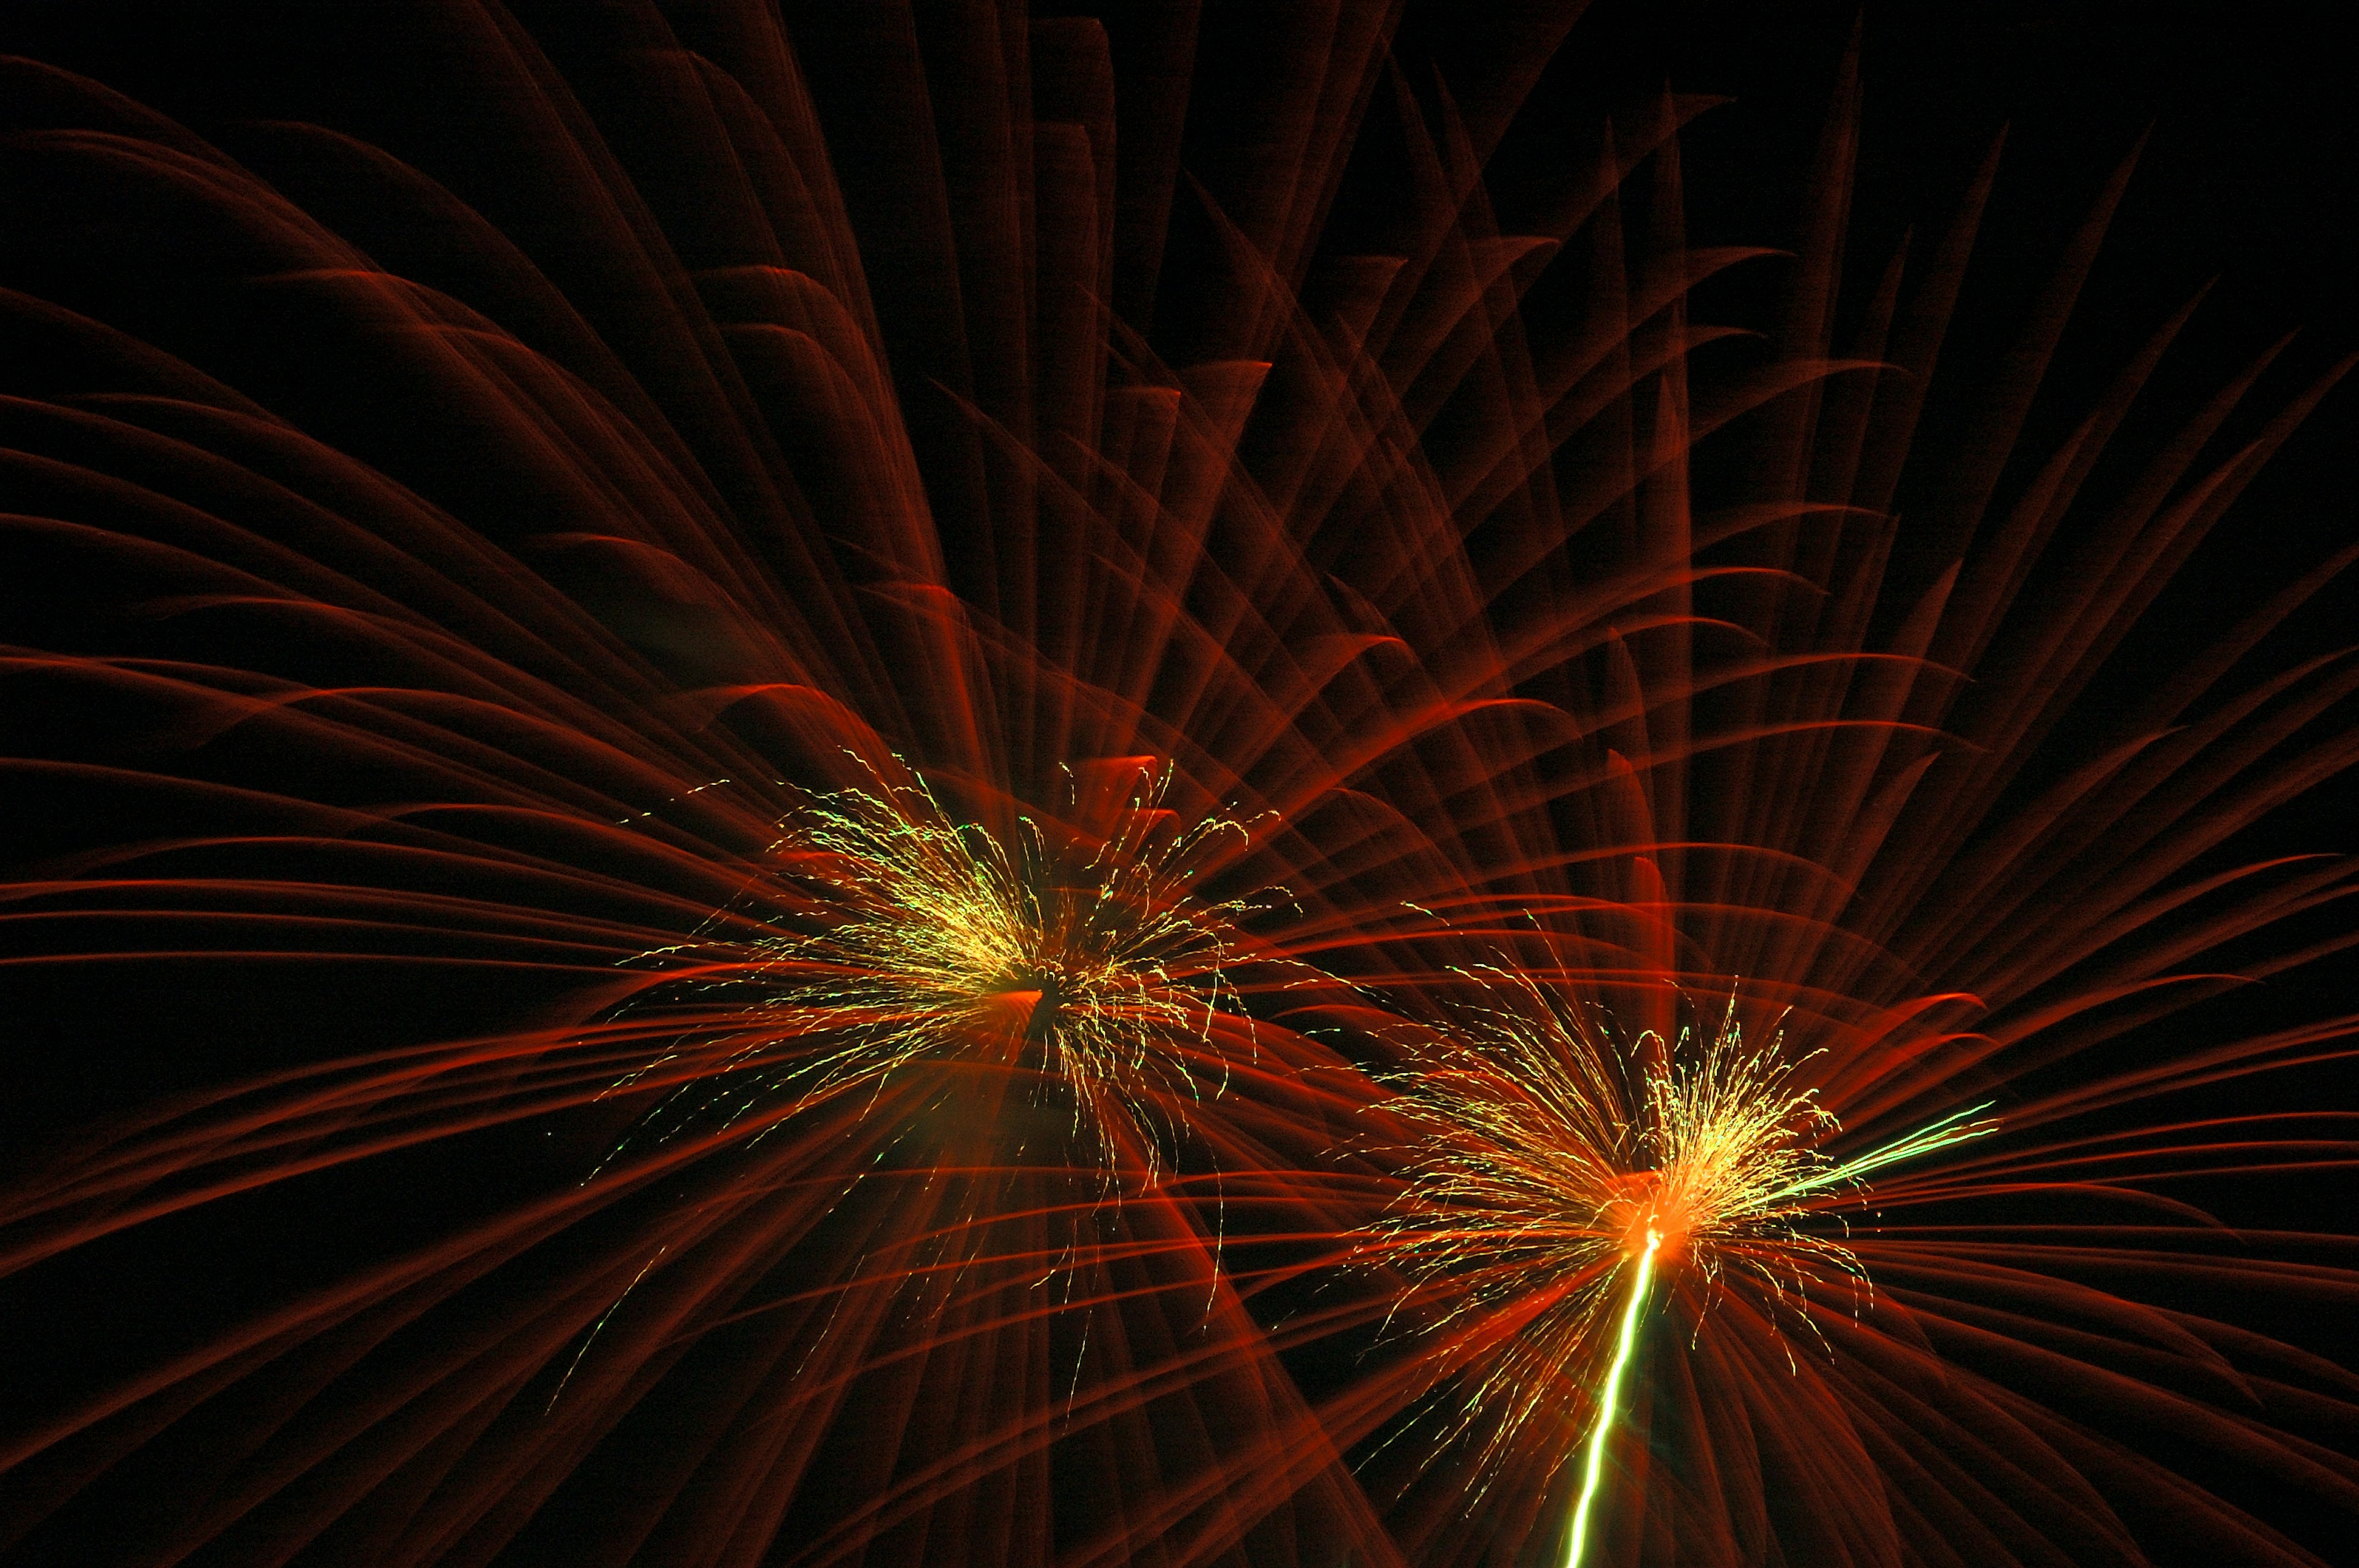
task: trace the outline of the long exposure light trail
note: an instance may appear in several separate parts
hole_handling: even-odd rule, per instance
[[[1590,1518],[1602,1478],[1604,1455],[1610,1441],[1663,1236],[1658,1225],[1649,1222],[1617,1326],[1614,1350],[1599,1396],[1597,1414],[1584,1449],[1582,1485],[1572,1515],[1564,1561],[1565,1568],[1579,1568],[1587,1548]],[[1772,1190],[1761,1201],[1767,1206],[1838,1185],[1859,1185],[1869,1172],[1985,1136],[1998,1128],[1995,1119],[1975,1119],[1992,1106],[1986,1103],[1952,1114],[1851,1161],[1828,1166]]]
[[[1778,1201],[1842,1185],[1858,1185],[1870,1173],[1890,1165],[1961,1144],[1997,1130],[1998,1122],[1989,1119],[1977,1119],[1996,1102],[1984,1102],[1950,1115],[1858,1157],[1810,1173],[1768,1194],[1767,1201]]]
[[[423,0],[409,5],[0,5],[0,1315],[30,1356],[0,1411],[0,1568],[2142,1568],[2179,1561],[2321,1568],[2359,1535],[2359,553],[2340,508],[2349,327],[2278,339],[2228,279],[2315,227],[2343,188],[2304,147],[2242,134],[2282,98],[2278,58],[2164,27],[2209,108],[2153,138],[2178,69],[2060,83],[2085,28],[2026,51],[1973,7],[1667,7],[1630,0]],[[2179,221],[2267,190],[2258,227]]]
[[[1619,1324],[1616,1348],[1600,1397],[1597,1416],[1587,1445],[1581,1492],[1574,1509],[1565,1560],[1566,1568],[1579,1568],[1586,1545],[1588,1519],[1601,1478],[1603,1462],[1626,1370],[1634,1350],[1640,1316],[1650,1286],[1655,1260],[1660,1245],[1660,1234],[1650,1227],[1645,1246],[1637,1258],[1631,1290]]]

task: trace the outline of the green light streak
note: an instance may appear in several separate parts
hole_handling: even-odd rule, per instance
[[[1596,1422],[1589,1440],[1582,1487],[1573,1515],[1564,1568],[1578,1568],[1586,1545],[1588,1519],[1600,1481],[1603,1459],[1625,1375],[1633,1353],[1640,1314],[1649,1285],[1660,1237],[1650,1230],[1646,1247],[1637,1262],[1635,1279],[1621,1319],[1616,1349],[1601,1395]]]
[[[1620,1318],[1616,1346],[1600,1398],[1596,1421],[1587,1443],[1581,1489],[1572,1516],[1563,1568],[1579,1568],[1588,1543],[1589,1518],[1600,1487],[1604,1454],[1614,1423],[1660,1243],[1660,1236],[1650,1229]],[[1977,1119],[1994,1101],[1952,1113],[1854,1159],[1821,1169],[1766,1194],[1755,1201],[1763,1207],[1830,1188],[1862,1185],[1868,1173],[1974,1140],[1998,1130],[1996,1119]]]
[[[1986,1102],[1941,1119],[1856,1158],[1822,1170],[1770,1193],[1762,1202],[1771,1203],[1840,1185],[1858,1184],[1870,1172],[1959,1144],[1997,1130],[1997,1119],[1971,1120],[1996,1102]]]

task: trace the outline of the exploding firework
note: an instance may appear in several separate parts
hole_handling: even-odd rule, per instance
[[[1788,1057],[1781,1032],[1748,1044],[1734,995],[1715,1024],[1683,1024],[1676,1040],[1614,1041],[1608,1019],[1580,1020],[1568,1006],[1526,985],[1462,1015],[1443,1047],[1411,1051],[1401,1117],[1422,1134],[1404,1168],[1408,1186],[1376,1227],[1367,1251],[1413,1281],[1395,1311],[1442,1342],[1432,1357],[1458,1375],[1464,1403],[1445,1426],[1445,1441],[1480,1428],[1482,1472],[1563,1450],[1567,1433],[1586,1428],[1565,1562],[1581,1563],[1622,1387],[1651,1293],[1665,1283],[1686,1314],[1706,1313],[1723,1291],[1752,1298],[1751,1311],[1793,1333],[1810,1333],[1814,1309],[1861,1312],[1864,1271],[1827,1219],[1863,1207],[1869,1175],[1994,1130],[1972,1110],[1953,1114],[1890,1143],[1838,1160],[1824,1151],[1843,1129],[1796,1080],[1807,1065]]]
[[[2254,829],[2354,758],[2346,665],[2272,658],[2333,557],[2156,681],[2125,639],[2333,377],[2283,392],[2254,368],[2159,438],[2136,427],[2178,317],[2059,435],[2034,410],[2120,183],[2108,187],[1973,412],[1936,410],[1991,168],[1944,233],[1843,286],[1857,104],[1840,84],[1774,330],[1754,344],[1691,319],[1692,298],[1759,251],[1687,244],[1680,136],[1701,105],[1653,93],[1572,156],[1516,117],[1577,8],[1399,22],[1384,8],[625,5],[535,13],[458,1],[325,18],[10,16],[6,236],[9,762],[44,833],[9,889],[14,961],[57,1029],[39,1143],[0,1204],[10,1306],[45,1342],[5,1436],[5,1551],[24,1563],[1270,1563],[1583,1561],[2138,1563],[2177,1551],[2304,1563],[2302,1507],[2350,1508],[2349,1380],[2242,1292],[2347,1293],[2334,1238],[2216,1226],[2174,1184],[2347,1160],[2336,1123],[2205,1097],[2346,1052],[2351,1022],[2255,1022],[2196,1005],[2338,950],[2341,928],[2281,935],[2350,890],[2347,868],[2264,854]]]
[[[1153,763],[1141,758],[1102,774],[1096,828],[1018,814],[1010,843],[978,822],[955,820],[924,779],[828,793],[794,813],[768,854],[767,899],[782,932],[647,955],[667,973],[686,969],[696,1000],[666,1010],[647,997],[669,1028],[712,1030],[634,1077],[668,1076],[679,1055],[695,1055],[694,1086],[728,1082],[740,1112],[854,1092],[880,1093],[897,1073],[936,1083],[957,1081],[962,1067],[1057,1083],[1109,1165],[1155,1170],[1159,1144],[1186,1134],[1184,1113],[1157,1125],[1158,1108],[1217,1097],[1236,1067],[1253,1065],[1255,1023],[1240,992],[1257,950],[1241,927],[1267,900],[1199,901],[1193,893],[1223,857],[1251,843],[1244,826],[1220,817],[1185,827],[1166,806]]]
[[[1101,1130],[1124,1109],[1223,1076],[1215,1039],[1227,999],[1230,1028],[1254,1028],[1223,987],[1246,953],[1237,923],[1256,907],[1248,901],[1202,906],[1188,895],[1223,838],[1244,843],[1244,828],[1221,819],[1184,828],[1144,794],[1116,803],[1109,832],[1082,844],[1050,844],[1038,818],[1020,818],[1012,848],[975,823],[954,823],[922,782],[884,793],[849,789],[801,812],[776,852],[784,874],[825,888],[828,911],[819,932],[758,944],[749,984],[765,993],[752,1011],[788,1040],[843,1035],[843,1046],[801,1069],[824,1086],[883,1076],[987,1043],[1071,1085],[1078,1108]]]

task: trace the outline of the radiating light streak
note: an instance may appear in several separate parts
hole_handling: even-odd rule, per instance
[[[1780,1025],[1747,1033],[1734,1000],[1664,1036],[1624,1040],[1605,1016],[1528,981],[1506,980],[1458,1014],[1438,1041],[1421,1047],[1394,1108],[1419,1134],[1402,1197],[1375,1227],[1369,1252],[1404,1270],[1409,1304],[1463,1388],[1455,1430],[1487,1429],[1475,1461],[1479,1492],[1556,1424],[1559,1390],[1569,1374],[1599,1390],[1565,1561],[1580,1562],[1652,1281],[1658,1270],[1683,1266],[1695,1280],[1699,1312],[1723,1289],[1765,1292],[1772,1314],[1816,1333],[1809,1301],[1822,1281],[1849,1280],[1864,1297],[1870,1281],[1857,1255],[1817,1220],[1865,1201],[1881,1173],[1996,1131],[1988,1102],[1951,1112],[1846,1159],[1822,1152],[1843,1130],[1810,1079],[1816,1052],[1793,1053]],[[1485,1319],[1516,1324],[1505,1336],[1484,1328]]]
[[[1984,1102],[1943,1118],[1857,1158],[1829,1166],[1768,1194],[1765,1201],[1775,1201],[1842,1185],[1858,1185],[1870,1173],[1901,1162],[1955,1146],[1997,1130],[1998,1123],[1995,1119],[1971,1119],[1992,1108],[1995,1102]]]
[[[1582,1484],[1572,1517],[1564,1568],[1579,1568],[1586,1544],[1589,1516],[1600,1481],[1604,1451],[1608,1442],[1627,1368],[1633,1355],[1641,1312],[1649,1288],[1660,1236],[1651,1229],[1636,1264],[1629,1296],[1621,1317],[1616,1347],[1599,1401],[1599,1407],[1584,1460]]]

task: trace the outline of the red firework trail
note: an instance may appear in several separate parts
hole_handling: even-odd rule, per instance
[[[2263,354],[2177,412],[2153,393],[2193,307],[2167,319],[2062,426],[2040,397],[2130,169],[2104,183],[1964,413],[1942,406],[1997,153],[1913,243],[1850,235],[1859,94],[1844,68],[1791,255],[1688,243],[1680,135],[1704,103],[1660,94],[1536,156],[1526,110],[1579,6],[1437,28],[1375,7],[1140,5],[1089,16],[743,0],[516,10],[462,0],[331,19],[239,11],[176,36],[45,16],[7,23],[0,487],[7,535],[5,711],[16,822],[1,963],[44,1063],[0,1211],[0,1261],[26,1366],[0,1436],[0,1558],[29,1563],[2321,1563],[2359,1516],[2359,1386],[2316,1321],[2359,1296],[2340,1221],[2287,1195],[2353,1162],[2349,1110],[2320,1098],[2359,1020],[2251,1002],[2350,947],[2345,862],[2284,853],[2270,826],[2359,755],[2351,660],[2282,653],[2357,547],[2327,552],[2161,664],[2140,626],[2343,366],[2288,377]],[[1762,339],[1694,321],[1698,292],[1775,276]],[[2238,1179],[2284,1199],[2223,1224]]]

